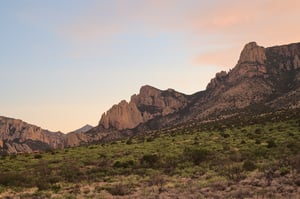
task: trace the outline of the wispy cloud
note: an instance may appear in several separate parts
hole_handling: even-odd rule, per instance
[[[108,45],[124,35],[139,34],[146,36],[158,35],[162,33],[172,34],[177,33],[181,33],[185,41],[190,47],[192,52],[197,53],[197,49],[206,47],[210,50],[204,53],[202,49],[196,54],[190,56],[193,61],[197,57],[197,63],[204,64],[217,62],[215,56],[224,61],[223,65],[232,64],[237,58],[237,54],[230,54],[237,52],[246,43],[250,41],[256,41],[260,44],[268,46],[275,44],[283,44],[298,41],[300,38],[298,33],[300,29],[298,25],[300,1],[296,0],[254,0],[250,2],[233,0],[222,1],[218,0],[213,0],[209,2],[189,0],[185,1],[173,0],[162,0],[133,1],[114,1],[110,4],[96,3],[92,4],[88,9],[84,9],[71,19],[59,24],[54,28],[57,35],[66,41],[80,45]],[[225,50],[220,51],[220,46]],[[210,48],[215,45],[215,49]]]

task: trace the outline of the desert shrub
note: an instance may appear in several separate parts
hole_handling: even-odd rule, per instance
[[[145,166],[152,167],[153,167],[159,162],[160,158],[159,159],[158,155],[154,154],[146,154],[140,159],[140,163]]]
[[[152,137],[148,137],[146,140],[146,142],[150,142],[154,141],[154,138]]]
[[[6,154],[2,154],[1,156],[0,154],[1,160],[6,160],[6,159],[8,155]]]
[[[55,193],[58,193],[61,188],[61,186],[56,184],[55,184],[51,186],[51,190]]]
[[[290,167],[288,166],[281,166],[279,169],[279,173],[281,176],[288,175],[286,174],[290,173]]]
[[[5,187],[0,186],[0,193],[5,192],[6,191]]]
[[[277,146],[274,140],[272,139],[271,139],[267,141],[267,148],[273,148]]]
[[[34,157],[36,159],[41,159],[42,157],[42,155],[40,154],[35,154]]]
[[[263,132],[264,131],[260,128],[256,128],[258,129],[255,129],[254,133],[257,134],[262,134]]]
[[[112,141],[110,144],[112,145],[116,145],[118,143],[116,141]]]
[[[9,155],[10,160],[12,160],[17,159],[17,155],[15,154],[11,154],[13,155]]]
[[[66,181],[71,182],[77,182],[85,178],[83,174],[80,170],[80,169],[79,165],[76,164],[76,162],[70,161],[66,161],[64,165],[61,167],[59,175],[64,178]]]
[[[246,134],[247,132],[247,130],[246,129],[242,129],[241,132],[242,134]]]
[[[249,160],[246,160],[243,164],[243,169],[247,171],[252,171],[256,169],[256,165],[254,164],[255,163]]]
[[[258,146],[252,148],[249,155],[251,155],[247,158],[253,159],[262,158],[266,158],[268,155],[268,149],[262,146],[258,145]]]
[[[164,191],[164,186],[166,183],[166,181],[163,175],[159,174],[155,174],[152,176],[151,177],[149,181],[149,185],[152,186],[157,186],[159,190],[159,194],[160,193]]]
[[[288,132],[288,135],[291,137],[295,136],[295,134],[291,132]]]
[[[132,138],[129,138],[126,142],[127,145],[131,145],[133,143]]]
[[[50,183],[46,180],[48,179],[42,178],[38,178],[37,182],[36,180],[36,185],[39,191],[46,190],[48,190],[50,187]]]
[[[0,185],[11,187],[30,187],[34,186],[34,175],[33,177],[30,173],[24,172],[20,172],[13,171],[9,172],[1,172],[0,175]]]
[[[229,158],[231,161],[236,162],[240,162],[242,160],[242,156],[240,152],[236,151],[230,151]]]
[[[230,149],[230,145],[228,143],[224,143],[222,144],[223,150],[224,151],[229,151]]]
[[[242,167],[239,165],[230,164],[226,166],[225,174],[228,178],[230,180],[237,182],[241,180],[245,177],[243,173]]]
[[[209,153],[210,152],[206,149],[200,148],[185,148],[183,154],[184,159],[185,159],[192,162],[196,165],[198,165],[202,162],[206,160],[207,160]]]
[[[298,143],[294,141],[289,141],[287,144],[287,148],[293,153],[297,153],[300,149],[300,147]]]
[[[226,139],[227,138],[231,136],[227,133],[223,132],[222,132],[219,134],[224,138]]]
[[[133,186],[131,184],[117,183],[117,184],[104,188],[111,194],[117,196],[122,196],[129,195],[133,190]]]
[[[134,165],[134,161],[132,160],[127,160],[123,162],[117,161],[114,163],[113,167],[120,168],[129,168],[133,166]]]

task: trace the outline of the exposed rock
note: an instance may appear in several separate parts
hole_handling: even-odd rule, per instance
[[[256,42],[251,42],[247,44],[246,44],[244,48],[241,53],[238,63],[239,64],[248,63],[256,63],[261,65],[265,64],[266,59],[265,48],[257,45]]]
[[[293,63],[294,69],[296,69],[300,68],[300,60],[297,54],[296,56],[295,54]]]
[[[130,102],[122,101],[117,105],[115,105],[108,111],[102,115],[99,125],[104,127],[106,129],[112,128],[118,130],[131,129],[137,126],[141,123],[143,123],[152,119],[155,117],[168,115],[181,109],[186,106],[188,100],[186,96],[171,89],[164,91],[159,90],[148,85],[141,87],[139,95],[133,95]]]
[[[207,90],[213,89],[214,88],[221,84],[222,84],[222,82],[226,79],[227,75],[228,75],[226,71],[222,71],[218,73],[217,73],[215,77],[216,78],[211,79],[210,83],[207,86]]]
[[[143,121],[143,117],[142,117],[141,113],[136,106],[136,104],[132,102],[129,103],[124,100],[117,105],[114,105],[110,110],[103,114],[100,121],[100,125],[102,125],[107,129],[111,127],[120,130],[129,128],[133,128]]]
[[[30,145],[35,146],[39,146],[44,149],[47,148],[64,148],[64,135],[61,133],[56,133],[41,129],[42,128],[32,125],[28,124],[20,120],[9,118],[4,117],[0,117],[0,139],[2,143],[2,147],[5,151],[9,153],[26,152],[32,152]]]

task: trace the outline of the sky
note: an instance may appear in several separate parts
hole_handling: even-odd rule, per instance
[[[163,90],[171,88],[188,95],[204,89],[217,72],[230,69],[234,67],[245,44],[254,40],[264,47],[300,42],[299,10],[300,0],[254,0],[250,1],[232,0],[86,0],[0,0],[0,115],[20,119],[52,131],[70,132],[86,124],[97,125],[103,112],[124,99],[128,101],[131,95],[138,93],[141,85],[150,85]]]

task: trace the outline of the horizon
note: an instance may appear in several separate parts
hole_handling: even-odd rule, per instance
[[[227,71],[234,67],[245,44],[254,41],[261,46],[267,47],[299,42],[297,21],[300,17],[298,10],[300,2],[296,0],[269,0],[246,2],[212,0],[211,2],[189,0],[185,1],[173,0],[160,1],[156,0],[139,1],[133,0],[122,1],[70,0],[55,1],[47,0],[41,2],[26,0],[17,2],[1,2],[0,12],[2,29],[0,33],[1,46],[0,51],[0,87],[3,92],[1,98],[1,116],[15,118],[51,131],[60,131],[67,133],[89,124],[93,126],[97,125],[102,114],[110,108],[124,99],[128,100],[133,94],[137,93],[142,85],[149,85],[162,90],[170,88],[186,94],[192,94],[203,90],[216,73],[223,70]]]

